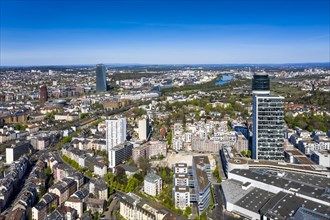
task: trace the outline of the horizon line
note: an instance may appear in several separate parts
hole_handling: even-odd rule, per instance
[[[285,63],[283,62],[265,63],[217,63],[219,64],[213,63],[208,63],[190,64],[186,63],[178,64],[166,63],[168,64],[152,63],[104,63],[100,62],[93,64],[46,64],[18,65],[0,65],[0,68],[14,68],[21,67],[25,68],[30,67],[52,67],[50,66],[56,67],[77,66],[96,66],[97,64],[101,64],[109,66],[113,65],[118,66],[120,65],[123,66],[131,65],[136,66],[143,66],[147,65],[154,66],[203,66],[207,65],[224,66],[233,66],[238,65],[236,66],[249,65],[296,65],[317,64],[329,64],[330,66],[330,61],[312,61],[310,62],[291,62]]]

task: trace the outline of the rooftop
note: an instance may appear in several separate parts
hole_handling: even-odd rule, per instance
[[[326,190],[330,188],[330,182],[328,178],[324,178],[322,177],[304,174],[292,173],[289,172],[283,173],[262,169],[240,170],[236,169],[229,172],[231,173],[242,176],[246,178],[261,182],[266,184],[275,186],[284,189],[296,192],[309,197],[318,199],[326,202],[330,202],[330,194]]]
[[[278,219],[287,219],[293,216],[294,213],[301,207],[303,207],[312,210],[312,211],[321,213],[327,215],[329,218],[330,214],[330,210],[329,207],[297,196],[283,192],[280,192],[277,194],[272,198],[261,208],[260,213],[265,215],[265,216],[273,219],[277,218]],[[317,219],[323,219],[321,218],[314,218]],[[326,219],[330,219],[328,218],[323,218]]]
[[[154,182],[158,180],[161,180],[161,177],[152,173],[148,173],[145,177],[144,180],[148,182]]]

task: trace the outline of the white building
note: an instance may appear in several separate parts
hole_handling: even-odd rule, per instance
[[[79,217],[81,218],[83,214],[83,203],[79,198],[71,197],[65,202],[65,206],[71,207],[72,208],[76,210]]]
[[[127,121],[126,123],[126,118],[120,118],[118,119],[106,120],[106,128],[107,126],[106,133],[106,143],[109,161],[109,167],[115,167],[110,165],[111,164],[115,164],[111,162],[111,159],[116,158],[114,153],[117,150],[113,151],[112,149],[126,141],[126,127]]]
[[[148,119],[143,119],[138,121],[138,131],[139,139],[142,140],[147,140],[148,136],[149,131],[148,133],[149,128],[148,128],[149,126]]]
[[[106,126],[107,128],[106,133],[106,137],[107,149],[108,151],[112,148],[126,141],[126,124],[127,126],[126,118],[118,118],[120,119],[116,119],[106,120]]]
[[[190,207],[190,196],[189,187],[187,186],[175,186],[174,191],[174,193],[175,207],[181,209],[181,210],[185,210],[189,205]]]
[[[186,163],[178,163],[176,164],[175,165],[174,170],[175,174],[188,174],[188,167]]]
[[[153,219],[158,220],[169,219],[165,217],[167,217],[171,218],[172,213],[170,213],[166,210],[165,210],[154,202],[147,202],[140,197],[133,193],[121,194],[117,193],[120,200],[120,214],[124,219],[131,220],[146,220]]]
[[[144,192],[149,195],[154,196],[158,195],[161,192],[162,188],[162,181],[161,177],[158,176],[154,174],[150,173],[145,177],[144,182]]]
[[[330,154],[328,150],[322,150],[318,151],[314,150],[316,151],[312,151],[311,156],[311,158],[316,164],[321,165],[325,167],[330,167]]]
[[[10,164],[16,160],[17,160],[23,155],[29,153],[29,143],[27,142],[18,142],[20,143],[13,144],[11,147],[7,148],[6,149],[6,163],[9,164]]]

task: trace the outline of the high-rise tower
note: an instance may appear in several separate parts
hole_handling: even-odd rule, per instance
[[[126,140],[126,118],[120,118],[118,119],[106,120],[106,147],[107,147],[109,167],[113,168],[114,167],[119,163],[120,163],[124,160],[128,159],[132,154],[132,145],[130,144],[123,144]],[[121,143],[122,144],[124,145],[120,147]]]
[[[47,87],[48,86],[44,85],[40,87],[39,96],[40,100],[38,101],[40,101],[40,105],[44,105],[46,101],[47,103],[48,99],[48,94]]]
[[[102,64],[97,64],[96,69],[96,91],[107,91],[107,87],[106,74],[106,67]]]
[[[255,73],[252,83],[253,97],[253,128],[252,151],[252,159],[269,160],[284,160],[284,150],[283,146],[284,140],[284,97],[276,95],[270,94],[270,83],[268,74],[264,73]]]
[[[106,142],[107,148],[108,150],[126,141],[126,118],[118,118],[120,119],[116,119],[106,120]]]

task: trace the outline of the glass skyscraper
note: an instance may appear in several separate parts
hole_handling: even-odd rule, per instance
[[[260,74],[255,74],[253,80],[252,86],[253,90],[253,130],[252,153],[252,158],[259,160],[284,160],[284,146],[283,148],[284,140],[284,97],[276,95],[270,94],[269,88],[269,79],[267,74],[262,73]]]
[[[96,91],[107,91],[107,87],[106,74],[106,67],[102,64],[98,64],[96,67]]]

